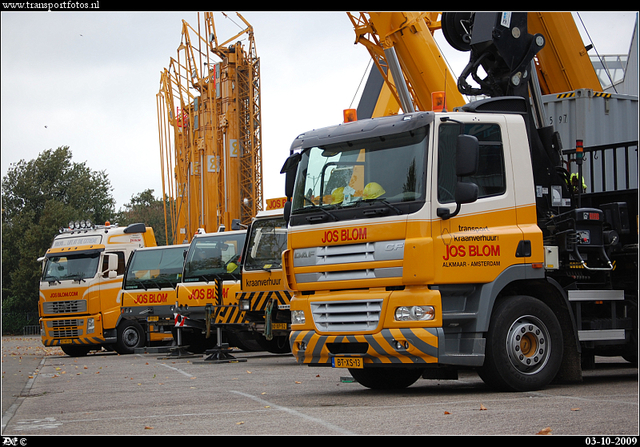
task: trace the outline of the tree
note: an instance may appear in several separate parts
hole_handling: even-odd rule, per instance
[[[169,245],[173,243],[170,230],[168,239],[165,226],[164,209],[163,203],[161,199],[156,199],[153,195],[154,189],[147,189],[142,192],[131,197],[131,201],[124,205],[124,209],[120,209],[116,219],[119,225],[124,226],[129,224],[141,222],[153,228],[156,239],[158,245]],[[171,223],[167,220],[167,224],[171,229]],[[167,201],[167,206],[170,206],[171,201]]]
[[[37,312],[38,290],[41,267],[36,258],[43,256],[61,227],[66,227],[70,220],[89,219],[93,222],[103,222],[114,215],[115,202],[111,194],[112,189],[106,171],[93,171],[85,163],[72,162],[72,153],[67,145],[54,150],[45,150],[36,159],[28,161],[22,160],[12,164],[2,182],[2,305],[3,313]]]

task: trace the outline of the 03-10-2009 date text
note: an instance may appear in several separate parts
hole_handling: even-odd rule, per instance
[[[592,446],[637,446],[637,436],[590,436],[585,438],[585,445]]]

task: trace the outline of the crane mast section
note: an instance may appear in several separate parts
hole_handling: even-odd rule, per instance
[[[239,15],[247,27],[230,39],[219,45],[212,13],[204,13],[204,22],[194,27],[183,20],[181,41],[175,59],[171,57],[169,67],[161,75],[161,85],[158,97],[158,112],[163,184],[163,195],[165,199],[165,215],[173,232],[173,243],[187,243],[201,228],[208,232],[215,231],[222,226],[229,229],[237,222],[249,224],[252,218],[262,207],[262,174],[259,59],[257,55],[252,27]],[[248,41],[248,50],[244,47],[243,40]],[[237,38],[235,43],[226,45]]]

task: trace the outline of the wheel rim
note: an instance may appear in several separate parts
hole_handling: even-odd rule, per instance
[[[130,327],[125,330],[123,334],[123,340],[126,346],[129,347],[135,347],[138,345],[139,341],[139,335],[138,331],[133,328]]]
[[[539,318],[529,315],[518,318],[512,325],[508,332],[506,342],[507,351],[511,364],[517,369],[523,373],[528,374],[534,374],[544,368],[548,360],[551,349],[551,345],[548,328]]]

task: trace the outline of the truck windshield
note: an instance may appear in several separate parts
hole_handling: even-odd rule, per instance
[[[174,287],[181,279],[183,267],[185,247],[177,246],[159,249],[138,250],[133,254],[127,270],[124,286],[125,290],[136,289],[143,289],[169,287]]]
[[[425,200],[426,144],[427,126],[409,132],[386,136],[352,141],[321,147],[313,147],[303,152],[297,173],[292,208],[292,214],[309,212],[318,209],[332,213],[336,210],[382,203],[392,205],[390,209],[399,214],[402,211],[393,204],[398,204]]]
[[[281,268],[282,253],[287,247],[287,237],[286,224],[283,217],[275,219],[262,219],[254,222],[249,237],[247,249],[243,265],[246,270],[268,270]]]
[[[100,252],[91,252],[93,253],[66,254],[63,256],[56,256],[48,257],[44,268],[42,280],[50,282],[60,282],[64,280],[72,280],[83,281],[95,277],[98,268],[100,256]]]
[[[247,233],[227,234],[221,233],[209,236],[197,236],[191,243],[185,262],[183,280],[184,282],[197,281],[212,281],[216,279],[239,279],[240,269],[238,266],[240,254]]]

